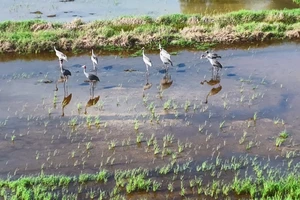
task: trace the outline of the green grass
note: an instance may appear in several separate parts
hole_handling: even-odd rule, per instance
[[[113,177],[106,169],[94,174],[81,174],[77,176],[51,175],[45,175],[42,173],[38,176],[21,177],[15,180],[0,180],[0,198],[9,199],[22,199],[26,200],[35,199],[74,199],[80,193],[84,192],[92,197],[104,197],[108,195],[112,198],[118,199],[120,195],[128,194],[135,195],[152,192],[163,191],[184,196],[189,192],[188,185],[194,191],[199,191],[193,194],[194,197],[199,197],[224,198],[229,196],[254,199],[300,199],[300,179],[297,165],[288,171],[284,172],[279,169],[271,167],[266,168],[263,164],[260,164],[255,158],[239,157],[232,157],[231,160],[216,159],[216,161],[205,161],[200,165],[196,166],[198,172],[191,176],[187,174],[191,166],[191,160],[181,164],[169,164],[157,167],[156,172],[147,170],[149,169],[138,168],[127,170],[115,170]],[[219,178],[215,177],[215,172],[234,173],[231,180],[227,178],[226,182]],[[162,181],[171,174],[177,174],[174,179],[167,182]],[[211,173],[211,177],[208,183],[202,184],[203,178]],[[240,170],[246,167],[251,173],[242,175]],[[158,177],[162,179],[157,180]]]
[[[277,147],[281,146],[282,143],[285,142],[289,135],[288,134],[285,129],[284,131],[282,131],[276,139],[275,144]]]
[[[300,4],[300,0],[294,0],[292,1],[298,4]]]
[[[160,41],[163,47],[169,46],[180,47],[192,47],[197,49],[201,49],[209,48],[217,44],[246,41],[250,42],[273,39],[296,38],[297,36],[290,31],[299,31],[300,9],[280,10],[254,11],[243,10],[214,16],[204,16],[208,20],[203,20],[203,15],[195,15],[175,14],[158,17],[157,19],[146,16],[140,17],[128,16],[110,20],[99,20],[86,23],[78,19],[68,23],[54,23],[37,20],[21,21],[17,22],[13,21],[0,22],[0,52],[11,51],[25,53],[36,53],[44,51],[53,51],[53,45],[62,50],[83,51],[91,48],[112,51],[137,50],[144,46],[149,49],[157,49]]]

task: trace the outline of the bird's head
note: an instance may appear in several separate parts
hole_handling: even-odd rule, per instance
[[[208,54],[209,52],[207,49],[206,53]]]
[[[146,48],[142,47],[142,51],[143,50]]]
[[[86,69],[86,65],[83,65],[82,68]]]

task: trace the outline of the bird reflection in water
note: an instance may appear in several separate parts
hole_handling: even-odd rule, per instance
[[[90,98],[86,104],[85,109],[84,115],[85,114],[87,114],[87,108],[92,106],[96,105],[100,98],[100,96],[96,96],[98,97],[93,98],[95,97]]]
[[[72,98],[72,93],[68,94],[70,95],[64,96],[64,98],[62,102],[62,116],[64,116],[64,109],[70,102]]]
[[[64,83],[64,98],[62,102],[62,113],[61,117],[62,116],[66,115],[64,113],[64,109],[70,102],[72,98],[72,93],[69,94],[68,91],[67,86],[66,82],[67,84],[67,77],[63,75],[60,80],[60,81]],[[57,85],[56,83],[56,91],[58,90]]]
[[[219,71],[214,69],[212,69],[212,75],[210,80],[209,81],[205,80],[199,83],[203,85],[205,82],[208,85],[213,86],[217,85],[217,86],[212,88],[208,94],[207,93],[206,99],[204,103],[208,104],[208,97],[211,96],[215,95],[221,91],[222,90],[222,86],[220,85],[220,81],[221,79],[220,78]]]
[[[171,78],[171,75],[168,74],[168,70],[166,73],[160,81],[160,86],[159,97],[162,98],[162,94],[165,89],[167,89],[172,85],[173,81]]]

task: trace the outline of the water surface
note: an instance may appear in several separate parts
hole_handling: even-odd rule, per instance
[[[156,17],[163,15],[176,13],[193,14],[216,14],[223,13],[245,9],[253,10],[272,9],[299,8],[299,6],[291,1],[293,0],[256,0],[252,1],[242,0],[190,0],[146,0],[142,1],[136,0],[78,0],[67,2],[56,0],[32,0],[34,1],[22,0],[18,1],[2,0],[1,5],[6,8],[0,14],[0,21],[11,20],[38,19],[43,19],[49,21],[70,21],[76,18],[81,18],[85,21],[90,21],[100,19],[110,19],[125,15],[130,16],[139,16],[146,15]]]
[[[88,103],[91,97],[81,65],[86,64],[91,69],[91,62],[88,54],[70,58],[64,65],[72,74],[67,83],[67,95],[62,83],[58,83],[58,91],[54,91],[56,80],[61,76],[55,53],[48,55],[49,60],[14,60],[1,62],[0,85],[0,120],[1,124],[0,161],[0,173],[4,178],[8,173],[16,175],[38,173],[43,164],[47,173],[77,174],[82,171],[94,172],[104,165],[111,170],[121,168],[125,169],[139,166],[154,168],[168,161],[154,155],[152,150],[147,150],[146,141],[153,133],[161,145],[164,135],[170,134],[174,136],[175,143],[168,147],[173,151],[177,151],[177,140],[192,146],[178,155],[178,163],[192,158],[195,165],[210,157],[216,146],[222,145],[220,156],[227,158],[233,155],[254,155],[263,158],[267,156],[274,158],[281,154],[281,148],[276,148],[275,139],[281,131],[288,130],[289,138],[282,147],[295,145],[300,143],[298,118],[300,111],[298,104],[300,100],[298,73],[300,73],[298,65],[299,45],[293,43],[255,49],[241,50],[231,49],[216,51],[223,56],[220,60],[224,68],[218,73],[219,81],[215,84],[200,84],[203,80],[210,81],[212,77],[211,67],[208,61],[198,59],[203,52],[180,51],[177,55],[172,55],[174,66],[168,72],[174,82],[163,90],[160,83],[165,75],[162,70],[162,64],[156,51],[148,55],[154,63],[147,81],[153,86],[146,90],[142,90],[147,82],[144,64],[141,57],[100,56],[98,75],[101,81],[95,88],[94,98],[100,96],[100,100],[94,105]],[[240,145],[239,140],[245,131],[248,132],[247,141],[256,144],[250,150],[246,150],[247,143]],[[143,141],[140,145],[136,144],[137,133],[134,129],[136,119],[139,124],[139,132],[143,134]],[[64,109],[64,116],[62,117],[62,103],[69,94],[73,95]],[[112,140],[118,145],[113,152],[107,147]],[[114,165],[105,165],[103,162],[113,155]],[[89,157],[86,157],[86,146],[90,141],[92,145]],[[93,124],[98,116],[101,122],[100,128]],[[155,116],[153,117],[150,110],[151,104],[155,107]],[[171,101],[171,109],[165,110],[167,101]],[[257,112],[257,121],[255,125],[251,120]],[[72,120],[76,120],[75,130],[70,125]],[[89,128],[87,123],[91,117],[93,126]],[[76,154],[76,160],[70,157],[74,150]],[[52,80],[54,83],[43,83],[42,80]],[[273,124],[278,119],[286,123]],[[78,114],[78,104],[83,108]],[[211,92],[214,87],[217,91],[216,93]],[[279,164],[277,160],[271,165]],[[85,113],[84,106],[88,105]],[[221,122],[224,127],[220,130]],[[16,137],[12,143],[12,136]]]

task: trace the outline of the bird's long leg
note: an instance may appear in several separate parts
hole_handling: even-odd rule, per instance
[[[95,87],[93,87],[93,99],[95,96]]]
[[[90,98],[92,98],[92,82],[90,82]]]
[[[164,65],[165,73],[167,73],[167,66],[164,62]]]
[[[66,90],[66,97],[69,93],[68,92],[69,87],[68,89],[68,78],[67,76],[65,80]]]
[[[93,95],[94,91],[93,93],[94,84],[95,83],[91,82],[91,98],[94,98],[94,93]]]
[[[93,81],[92,94],[93,99],[94,98],[94,94],[95,84]]]
[[[68,95],[68,77],[66,75],[64,83],[65,86],[66,96]]]
[[[146,77],[146,82],[147,80],[146,84],[150,83],[149,82],[149,72],[147,70]]]
[[[66,81],[64,79],[64,97],[67,96],[66,91]]]
[[[168,64],[166,64],[166,73],[167,73],[169,68]]]
[[[95,72],[96,69],[94,61],[93,63],[92,61],[93,65],[93,69]]]
[[[58,84],[60,80],[59,78],[56,82],[55,89],[54,91],[58,91]]]
[[[69,86],[67,81],[66,86],[66,91],[68,97],[69,94]]]
[[[56,86],[54,91],[58,91],[58,86],[57,88],[58,81],[57,79],[56,84]]]
[[[146,66],[146,70],[148,76],[149,74],[149,68],[147,64],[145,64]]]

